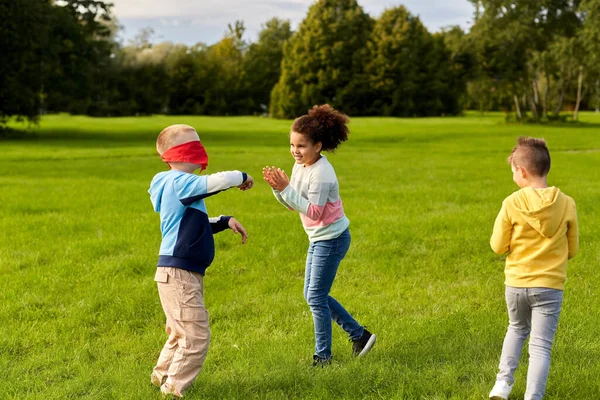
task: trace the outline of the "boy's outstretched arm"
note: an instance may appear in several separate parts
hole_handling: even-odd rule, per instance
[[[232,187],[238,187],[242,190],[247,190],[253,187],[254,181],[252,177],[244,172],[236,171],[226,171],[212,174],[206,175],[207,185],[207,191],[209,195],[214,194]]]
[[[212,230],[212,233],[215,234],[229,228],[235,233],[233,234],[241,233],[242,237],[242,244],[244,244],[248,237],[247,231],[245,229],[242,224],[233,217],[229,216],[225,216],[221,215],[223,216],[209,218],[209,222]]]
[[[502,207],[495,221],[492,236],[490,240],[490,244],[493,251],[498,254],[503,254],[507,253],[510,249],[510,243],[512,231],[512,225],[509,219],[505,204],[503,201]]]
[[[231,228],[234,233],[235,234],[240,233],[242,237],[242,244],[245,244],[246,240],[247,240],[248,236],[247,232],[241,223],[234,218],[233,217],[229,220],[228,224],[229,228]]]
[[[181,203],[187,206],[194,202],[213,195],[232,187],[239,187],[243,190],[250,189],[253,185],[253,181],[252,177],[244,172],[238,171],[227,171],[204,176],[200,176],[192,174],[183,174],[174,181],[174,188]]]

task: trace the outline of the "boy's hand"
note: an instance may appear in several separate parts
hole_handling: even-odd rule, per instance
[[[231,217],[229,220],[228,225],[232,230],[234,234],[241,233],[242,237],[242,243],[243,245],[246,241],[248,237],[248,235],[245,229],[240,222],[235,219],[235,218]]]
[[[281,192],[289,185],[289,180],[285,172],[278,168],[272,167],[268,167],[263,168],[263,176],[265,180],[272,188]]]
[[[239,189],[244,191],[247,190],[251,189],[253,186],[254,182],[253,178],[249,175],[247,175],[247,178],[245,182],[238,186]]]

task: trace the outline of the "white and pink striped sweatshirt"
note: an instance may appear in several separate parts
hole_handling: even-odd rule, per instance
[[[321,158],[313,164],[306,167],[300,164],[294,164],[289,185],[282,191],[272,190],[278,201],[289,209],[298,211],[304,228],[311,242],[334,239],[340,236],[349,227],[349,221],[344,213],[341,199],[339,193],[339,184],[334,169],[325,156],[321,156]]]

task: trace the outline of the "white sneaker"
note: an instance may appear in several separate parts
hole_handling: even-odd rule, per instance
[[[170,385],[168,383],[164,383],[160,388],[163,399],[181,399],[182,397],[181,393],[176,392],[174,388]]]
[[[159,389],[166,380],[166,377],[160,377],[156,374],[153,372],[152,371],[151,378],[151,383],[152,385],[158,387]]]
[[[507,400],[514,386],[505,381],[496,381],[494,386],[489,395],[489,398],[493,400]]]

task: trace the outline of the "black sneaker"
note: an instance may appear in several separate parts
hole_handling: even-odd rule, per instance
[[[331,365],[332,360],[332,356],[327,359],[322,358],[316,355],[313,355],[313,362],[312,367],[323,367],[327,365]]]
[[[354,356],[362,356],[368,353],[376,342],[376,335],[371,333],[365,328],[361,338],[357,340],[353,340],[353,352]]]

